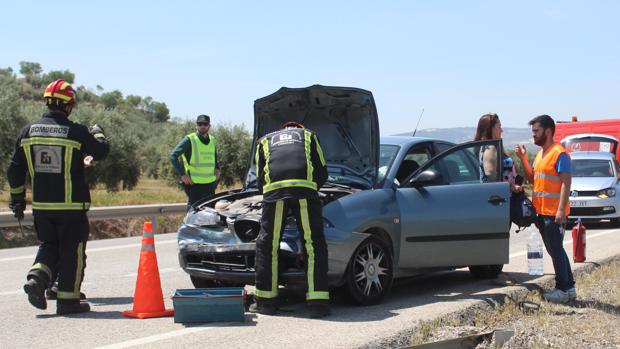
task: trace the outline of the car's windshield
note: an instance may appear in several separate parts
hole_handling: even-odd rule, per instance
[[[385,145],[381,144],[380,147],[379,165],[377,183],[382,183],[385,177],[393,163],[394,160],[399,149],[399,146],[393,145]]]
[[[614,175],[612,162],[610,160],[600,159],[573,159],[571,162],[571,171],[573,177],[613,177]]]

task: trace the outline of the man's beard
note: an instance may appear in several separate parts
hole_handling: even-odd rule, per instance
[[[534,142],[537,146],[541,146],[545,144],[547,139],[547,138],[546,134],[543,133],[537,140],[535,137]]]

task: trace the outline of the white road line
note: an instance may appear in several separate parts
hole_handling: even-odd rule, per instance
[[[0,296],[6,296],[11,295],[24,294],[24,291],[22,290],[16,290],[18,291],[14,291],[0,292]]]
[[[604,230],[606,231],[602,231],[592,234],[586,234],[586,240],[610,234],[611,233],[618,233],[618,231],[616,230]],[[527,255],[527,250],[519,252],[517,252],[509,255],[510,259],[521,256],[526,255]],[[572,245],[572,238],[565,241],[564,241],[563,245]],[[570,230],[565,233],[566,234],[570,234],[571,232]]]
[[[159,269],[159,274],[163,274],[168,273],[183,271],[183,269],[179,267],[171,267],[169,268],[163,268]],[[123,277],[135,277],[137,276],[137,272],[133,273],[132,273],[121,276]]]
[[[216,327],[221,327],[233,325],[233,323],[217,323],[219,324],[206,325],[198,327],[191,327],[169,332],[141,338],[135,339],[95,348],[96,349],[122,349],[131,347],[155,342],[185,335],[212,329]]]
[[[94,248],[87,248],[86,253],[105,251],[120,249],[127,248],[136,248],[141,246],[141,243],[133,243],[129,244],[114,246]],[[32,255],[23,256],[4,258],[0,259],[0,262],[4,262],[20,260],[27,259],[34,259],[34,254]],[[155,245],[160,245],[173,243],[177,243],[176,239],[171,240],[157,241],[156,240]]]
[[[25,294],[24,290],[22,289],[14,291],[8,291],[0,292],[0,296],[16,295],[19,294]],[[82,283],[82,286],[88,285],[90,283]]]

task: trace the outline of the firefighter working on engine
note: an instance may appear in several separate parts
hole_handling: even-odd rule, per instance
[[[256,302],[250,308],[251,312],[272,315],[277,312],[278,278],[278,253],[281,237],[289,211],[293,214],[305,246],[306,296],[309,316],[313,318],[323,317],[330,313],[327,273],[327,247],[323,231],[322,208],[317,192],[327,179],[327,170],[321,147],[315,134],[296,122],[286,122],[281,130],[266,135],[258,140],[256,159],[257,186],[263,193],[262,212],[259,235],[256,242],[256,288],[255,292]]]
[[[61,315],[90,311],[89,303],[80,302],[80,289],[83,278],[86,258],[85,249],[89,233],[89,226],[86,213],[90,206],[90,193],[84,177],[84,158],[89,155],[96,161],[104,159],[109,154],[109,145],[102,129],[98,124],[89,129],[68,119],[76,102],[76,95],[71,85],[63,80],[56,80],[48,85],[43,94],[49,111],[43,115],[41,119],[24,127],[18,135],[15,148],[7,173],[11,196],[9,207],[20,220],[26,207],[25,194],[26,175],[29,174],[32,191],[32,208],[36,233],[41,243],[33,265],[27,275],[27,283],[23,286],[30,303],[38,309],[47,309],[47,303],[44,293],[52,277],[58,273],[57,314]]]

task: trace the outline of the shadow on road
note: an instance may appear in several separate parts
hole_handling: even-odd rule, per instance
[[[100,297],[98,298],[88,298],[88,302],[89,302],[93,305],[99,306],[106,305],[132,304],[133,302],[133,298],[131,297]]]

